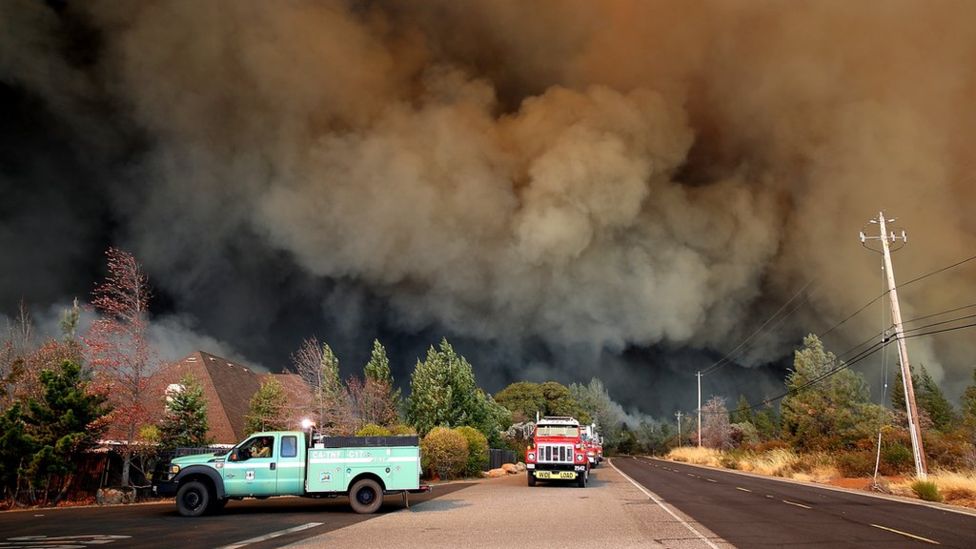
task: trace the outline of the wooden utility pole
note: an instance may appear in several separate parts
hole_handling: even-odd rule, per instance
[[[900,240],[907,243],[907,236],[903,230],[897,237],[893,231],[889,234],[886,228],[886,222],[893,222],[895,219],[886,219],[883,212],[879,212],[879,217],[869,222],[879,224],[880,236],[876,237],[868,237],[863,232],[859,235],[863,244],[867,240],[880,240],[884,259],[884,268],[889,290],[889,297],[899,357],[905,396],[906,408],[917,478],[922,479],[927,478],[927,468],[918,419],[918,415],[911,371],[904,335],[899,303],[891,259],[889,243]]]
[[[701,448],[702,444],[702,434],[701,430],[702,426],[701,413],[701,379],[702,375],[701,371],[696,372],[697,382],[697,398],[698,402],[697,415],[697,431],[698,447]]]

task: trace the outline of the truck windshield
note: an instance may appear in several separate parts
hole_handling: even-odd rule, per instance
[[[542,425],[537,427],[537,431],[536,436],[549,437],[557,436],[574,438],[579,436],[579,428],[574,426]]]

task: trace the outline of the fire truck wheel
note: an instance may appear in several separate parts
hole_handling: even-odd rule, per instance
[[[584,471],[584,473],[577,476],[577,487],[582,488],[586,487],[586,474]]]
[[[534,475],[530,470],[528,473],[527,471],[527,482],[528,486],[535,486],[536,484],[536,479]]]
[[[383,492],[379,484],[375,481],[367,478],[357,481],[352,487],[350,491],[350,502],[354,511],[361,514],[371,514],[378,510],[382,503],[383,496]]]
[[[197,517],[202,515],[207,511],[212,497],[209,488],[199,481],[192,481],[182,484],[178,490],[176,497],[177,509],[182,516],[193,517]]]

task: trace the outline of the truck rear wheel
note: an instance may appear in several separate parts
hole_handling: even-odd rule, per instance
[[[383,496],[383,492],[381,486],[376,481],[367,478],[357,481],[352,487],[349,494],[350,503],[354,511],[361,514],[370,514],[376,512],[382,504]]]
[[[189,481],[181,485],[177,492],[176,499],[177,509],[182,516],[191,517],[197,517],[202,515],[208,510],[212,496],[208,487],[200,481]]]
[[[528,486],[535,486],[536,484],[536,479],[534,475],[531,471],[527,471],[527,482]]]

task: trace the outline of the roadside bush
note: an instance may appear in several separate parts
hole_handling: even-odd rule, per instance
[[[465,426],[454,429],[465,438],[468,444],[468,457],[465,469],[466,476],[477,476],[484,470],[487,465],[489,460],[487,439],[481,432],[474,428],[469,426]]]
[[[379,425],[370,423],[365,425],[356,432],[354,436],[361,437],[368,437],[391,436],[393,433],[388,429]]]
[[[899,443],[891,443],[882,446],[881,455],[881,462],[879,466],[879,472],[884,475],[888,476],[900,474],[910,471],[914,468],[914,459],[912,451],[905,446]]]
[[[916,480],[911,486],[913,492],[921,499],[928,501],[939,502],[943,499],[936,484],[931,481]]]
[[[441,427],[435,427],[421,440],[422,462],[422,467],[431,476],[435,474],[443,479],[456,478],[464,472],[468,458],[468,442],[462,434],[452,429]]]
[[[394,425],[389,429],[392,435],[396,436],[400,436],[417,435],[417,430],[413,427],[409,425],[403,424]]]
[[[846,451],[839,453],[836,457],[836,466],[841,474],[847,477],[860,477],[872,475],[874,470],[875,461],[873,453],[865,451]]]

